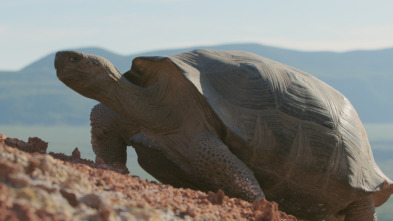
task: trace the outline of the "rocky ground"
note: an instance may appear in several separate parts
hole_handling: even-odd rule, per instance
[[[87,160],[81,158],[80,153],[76,147],[71,157],[58,153],[52,153],[46,154],[47,143],[38,138],[31,138],[26,142],[6,137],[0,134],[0,220],[296,220],[296,218],[279,211],[276,203],[264,200],[249,203],[239,199],[227,197],[222,191],[205,193],[188,189],[174,188],[172,186],[143,180],[138,177],[121,173],[128,172],[114,165],[108,165]]]

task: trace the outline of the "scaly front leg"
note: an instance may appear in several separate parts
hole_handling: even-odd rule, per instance
[[[258,182],[254,176],[253,172],[239,159],[235,155],[231,153],[228,147],[224,143],[211,133],[207,132],[195,137],[191,144],[192,152],[190,158],[198,179],[198,185],[203,189],[209,189],[214,191],[221,189],[228,195],[232,197],[238,197],[251,202],[259,199],[264,198],[264,194],[260,187]]]
[[[98,104],[93,108],[90,116],[91,124],[91,142],[93,150],[96,155],[96,160],[100,158],[106,163],[112,164],[117,166],[121,169],[127,171],[126,165],[127,157],[127,144],[123,136],[126,132],[122,130],[119,124],[122,118],[103,104]]]

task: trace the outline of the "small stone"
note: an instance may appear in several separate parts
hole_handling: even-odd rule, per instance
[[[33,152],[46,153],[46,151],[48,147],[48,142],[46,142],[41,139],[37,137],[29,137],[28,140],[28,147],[30,149],[26,151],[29,152]]]
[[[216,192],[218,193],[208,192],[208,196],[207,197],[209,201],[213,204],[216,204],[221,205],[223,202],[225,195],[225,193],[220,189]]]
[[[77,147],[73,150],[72,154],[72,158],[73,157],[77,159],[80,159],[81,158],[81,154],[79,150],[78,151],[78,147]]]
[[[92,208],[97,209],[99,209],[100,205],[102,202],[101,198],[97,195],[93,193],[92,194],[88,194],[80,198],[80,203],[81,202]]]
[[[187,207],[185,211],[183,211],[183,214],[187,215],[191,217],[195,217],[196,216],[195,209],[191,204],[189,205],[187,205]]]
[[[71,206],[76,207],[79,203],[75,194],[64,189],[61,189],[60,192],[64,198],[68,201]]]

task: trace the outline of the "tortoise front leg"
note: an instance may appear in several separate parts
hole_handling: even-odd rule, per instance
[[[365,198],[358,201],[356,201],[347,206],[348,207],[344,210],[345,216],[345,221],[377,221],[377,217],[372,196]]]
[[[221,189],[228,195],[232,197],[238,197],[251,202],[258,199],[264,198],[264,194],[261,189],[258,182],[254,176],[253,171],[246,166],[243,162],[230,152],[229,148],[219,139],[210,133],[204,133],[194,138],[191,145],[192,151],[191,161],[198,180],[198,184],[204,189],[216,190]]]
[[[103,104],[98,104],[92,109],[90,117],[91,123],[91,142],[93,150],[96,155],[96,160],[99,158],[103,160],[106,163],[112,164],[117,163],[125,167],[127,159],[127,145],[122,135],[122,132],[118,122],[117,123],[119,116],[117,114]]]

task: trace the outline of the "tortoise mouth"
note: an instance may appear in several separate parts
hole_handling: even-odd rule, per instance
[[[80,78],[83,74],[83,73],[73,70],[65,68],[63,69],[58,69],[56,72],[56,76],[57,74],[58,79],[67,84],[67,82],[69,82],[72,80],[70,79],[75,79]]]
[[[70,77],[71,74],[69,70],[65,70],[64,69],[60,70],[57,70],[56,75],[58,78],[60,80],[65,83],[64,80],[65,80]]]
[[[86,78],[85,73],[80,72],[78,71],[67,69],[60,69],[62,70],[57,70],[56,74],[58,79],[62,82],[67,86],[77,92],[85,96],[87,96],[86,92],[86,88],[88,88],[88,82],[86,82]]]

